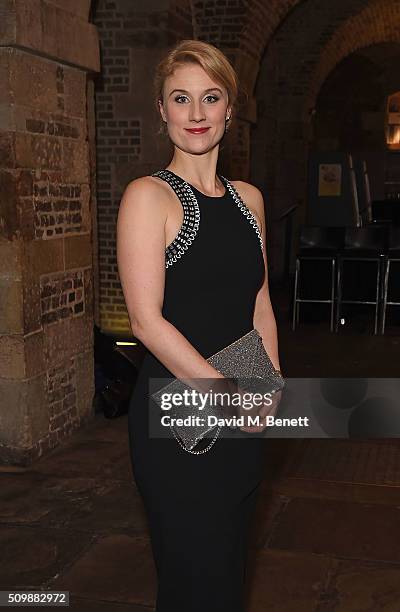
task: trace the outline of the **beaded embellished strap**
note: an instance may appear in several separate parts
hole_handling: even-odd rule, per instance
[[[185,252],[192,243],[196,236],[198,231],[200,220],[200,209],[195,195],[189,184],[178,176],[167,170],[160,170],[151,175],[165,180],[172,188],[178,197],[182,205],[184,213],[183,222],[178,233],[172,242],[165,248],[165,267],[167,268],[173,265]]]
[[[256,219],[250,210],[246,205],[242,199],[240,195],[235,188],[224,176],[220,175],[220,178],[222,178],[226,186],[239,208],[243,213],[250,223],[254,228],[258,237],[260,244],[262,252],[263,250],[263,242],[261,233]]]

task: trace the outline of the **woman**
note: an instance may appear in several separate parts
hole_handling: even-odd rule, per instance
[[[260,436],[232,439],[223,432],[208,451],[199,455],[186,453],[172,436],[162,438],[149,435],[149,414],[156,414],[157,406],[149,397],[149,379],[154,378],[224,378],[206,359],[255,327],[263,338],[263,343],[275,368],[279,369],[276,325],[268,290],[263,197],[258,189],[242,181],[229,181],[216,173],[220,144],[232,119],[237,92],[236,74],[226,57],[210,44],[186,39],[172,49],[158,66],[155,81],[159,111],[174,147],[173,157],[166,170],[131,181],[123,194],[117,224],[117,249],[119,272],[133,333],[148,348],[130,404],[129,429],[133,472],[147,512],[153,553],[158,577],[156,612],[243,612],[246,540],[263,472],[264,441]]]

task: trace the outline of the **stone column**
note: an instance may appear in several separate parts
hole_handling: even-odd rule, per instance
[[[88,22],[90,0],[0,0],[0,360],[0,463],[27,465],[53,447],[91,418],[94,387],[93,364],[93,303],[92,244],[90,174],[86,103],[87,75],[99,71],[99,51],[96,28]]]

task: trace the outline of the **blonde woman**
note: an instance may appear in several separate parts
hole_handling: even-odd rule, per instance
[[[119,272],[133,333],[148,349],[130,404],[129,429],[133,473],[147,512],[153,553],[158,577],[156,612],[243,612],[247,534],[263,472],[264,441],[260,436],[234,439],[222,434],[206,453],[188,454],[172,436],[160,438],[149,434],[149,414],[158,408],[149,398],[149,379],[166,377],[222,379],[222,375],[205,360],[255,327],[263,338],[263,343],[275,367],[279,369],[276,323],[269,296],[266,259],[264,205],[261,193],[256,187],[241,181],[230,181],[216,172],[220,145],[233,117],[238,86],[235,72],[225,55],[212,45],[194,40],[184,40],[172,49],[159,64],[155,77],[156,101],[162,124],[174,147],[173,157],[166,168],[129,183],[122,197],[117,224],[117,249]]]

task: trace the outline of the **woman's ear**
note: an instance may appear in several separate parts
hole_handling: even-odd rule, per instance
[[[158,102],[160,112],[163,120],[166,122],[166,117],[163,106],[163,103],[161,99],[159,99]]]

